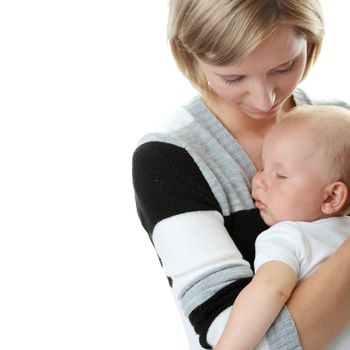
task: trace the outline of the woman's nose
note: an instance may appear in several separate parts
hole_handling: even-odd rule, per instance
[[[267,112],[272,109],[276,101],[276,95],[274,89],[274,87],[268,84],[269,83],[265,81],[261,81],[259,82],[255,82],[254,85],[251,90],[251,102],[255,109],[261,112]]]

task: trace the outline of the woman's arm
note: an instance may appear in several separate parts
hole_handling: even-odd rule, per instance
[[[295,271],[288,265],[282,262],[272,261],[264,264],[258,269],[251,283],[246,287],[243,290],[235,300],[230,316],[225,328],[224,332],[214,350],[246,350],[253,349],[263,337],[273,322],[288,299],[297,282],[297,277]]]
[[[322,348],[335,338],[339,333],[350,321],[350,236],[335,253],[330,257],[309,277],[297,285],[287,303],[288,309],[292,315],[296,325],[303,350],[317,350]]]
[[[184,149],[171,144],[160,142],[147,142],[138,147],[133,156],[133,178],[137,210],[142,223],[148,233],[163,267],[181,314],[187,319],[185,327],[192,325],[193,329],[188,329],[189,339],[200,343],[203,348],[210,349],[212,344],[217,342],[226,322],[224,311],[231,307],[236,295],[250,282],[253,272],[249,264],[242,256],[226,229],[220,207],[211,189],[190,155]],[[211,328],[211,340],[206,336]],[[241,222],[237,218],[237,225]]]

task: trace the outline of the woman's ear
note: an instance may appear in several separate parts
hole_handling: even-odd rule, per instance
[[[325,188],[324,198],[321,209],[324,214],[328,215],[332,215],[339,214],[342,209],[348,198],[348,190],[346,185],[342,181],[338,181],[330,184]]]

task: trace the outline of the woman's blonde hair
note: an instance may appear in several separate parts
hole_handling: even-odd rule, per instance
[[[313,154],[313,159],[322,172],[321,174],[329,183],[337,181],[343,182],[347,186],[350,195],[350,112],[347,108],[332,106],[306,106],[294,107],[291,111],[283,115],[276,127],[279,128],[288,128],[296,126],[299,130],[306,130],[308,139],[315,145],[315,150]],[[350,196],[347,201],[348,211],[350,208]]]
[[[319,54],[324,33],[324,27],[322,11],[318,0],[169,0],[168,37],[173,55],[179,68],[194,86],[204,95],[209,96],[211,92],[207,82],[198,65],[198,59],[213,65],[223,65],[234,62],[245,57],[274,32],[279,24],[287,24],[292,26],[297,33],[305,37],[308,43],[308,52],[307,63],[304,76]]]

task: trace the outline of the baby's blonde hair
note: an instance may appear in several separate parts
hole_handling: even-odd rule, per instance
[[[173,0],[169,0],[168,37],[173,54],[179,68],[199,92],[206,96],[210,96],[211,91],[205,78],[198,66],[198,60],[215,65],[223,65],[235,62],[245,57],[272,34],[280,24],[286,24],[295,29],[296,33],[304,37],[308,44],[308,54],[305,75],[318,56],[321,47],[324,34],[324,25],[322,11],[318,0]]]
[[[301,127],[307,131],[310,142],[314,142],[317,146],[315,152],[315,160],[322,162],[323,167],[321,170],[329,182],[340,181],[346,185],[350,194],[350,110],[346,108],[335,106],[312,106],[307,105],[296,107],[282,117],[276,126],[277,128],[294,127],[292,126]],[[347,208],[350,209],[350,198],[348,198],[347,204]]]

